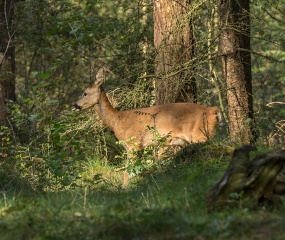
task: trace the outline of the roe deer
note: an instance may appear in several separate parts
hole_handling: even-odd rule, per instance
[[[108,128],[113,131],[118,140],[124,141],[127,152],[143,149],[148,146],[152,145],[153,135],[147,128],[152,127],[156,129],[160,136],[167,136],[168,141],[166,145],[182,146],[191,143],[205,142],[214,135],[218,120],[218,107],[207,107],[192,103],[171,103],[144,108],[140,108],[121,111],[114,109],[108,99],[104,90],[103,85],[105,81],[105,72],[104,68],[100,68],[96,74],[96,78],[93,84],[85,90],[81,99],[74,104],[75,110],[82,110],[94,107],[95,111]],[[135,141],[125,141],[132,138]]]

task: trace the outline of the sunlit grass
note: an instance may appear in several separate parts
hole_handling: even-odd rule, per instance
[[[231,154],[227,147],[216,145],[202,145],[197,148],[191,147],[178,154],[176,158],[168,165],[162,171],[131,179],[130,185],[125,188],[120,187],[122,171],[116,172],[116,166],[107,165],[94,156],[84,162],[83,170],[77,183],[79,187],[72,190],[55,192],[30,192],[26,195],[24,188],[13,190],[12,185],[10,190],[1,192],[0,201],[0,239],[112,239],[255,239],[284,239],[285,235],[283,230],[284,222],[284,208],[278,210],[259,209],[255,210],[244,208],[229,209],[218,212],[208,213],[206,208],[205,195],[207,189],[221,177],[228,164]]]

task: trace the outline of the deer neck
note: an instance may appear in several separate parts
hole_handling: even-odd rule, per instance
[[[115,126],[115,122],[117,118],[117,116],[119,112],[118,110],[114,109],[107,97],[105,92],[103,91],[102,91],[100,96],[99,103],[94,106],[94,108],[96,112],[99,116],[105,125],[112,130],[113,130]]]

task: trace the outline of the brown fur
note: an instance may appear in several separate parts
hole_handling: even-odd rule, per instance
[[[75,107],[80,110],[87,109],[93,107],[105,125],[111,129],[119,141],[125,141],[125,146],[127,151],[137,150],[142,149],[152,144],[152,135],[148,128],[153,127],[162,136],[169,136],[167,145],[182,146],[191,143],[205,142],[214,135],[216,127],[218,123],[218,107],[207,107],[192,103],[172,103],[144,108],[140,108],[122,111],[114,109],[108,99],[102,86],[104,82],[104,70],[100,69],[96,75],[96,79],[93,85],[87,88],[82,98],[75,103]],[[133,138],[133,141],[126,141]]]

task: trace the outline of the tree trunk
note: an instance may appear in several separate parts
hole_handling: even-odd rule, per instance
[[[194,53],[194,44],[193,27],[191,19],[188,13],[189,4],[189,0],[179,0],[175,1],[171,0],[154,0],[154,45],[156,49],[155,68],[156,79],[155,86],[155,92],[156,104],[162,104],[170,102],[186,102],[184,101],[196,102],[196,85],[194,75],[193,77],[194,68],[190,61],[193,57]]]
[[[0,124],[4,126],[7,122],[7,112],[10,101],[16,101],[15,92],[15,49],[13,40],[14,33],[12,29],[13,20],[14,14],[14,0],[1,0],[0,19]]]
[[[252,128],[254,122],[253,117],[252,79],[251,68],[250,41],[250,31],[249,0],[220,0],[220,20],[221,24],[220,49],[223,56],[223,62],[224,74],[227,85],[227,92],[230,136],[232,141],[242,143],[247,143],[253,140],[254,135]]]

